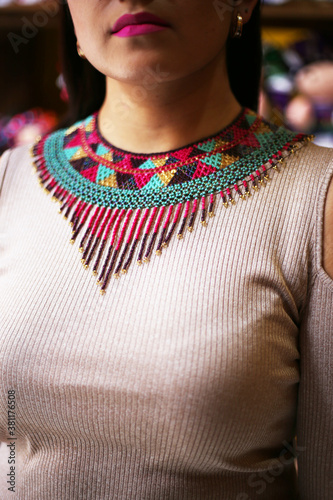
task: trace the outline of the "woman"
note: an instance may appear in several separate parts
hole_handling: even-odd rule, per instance
[[[259,6],[255,0],[238,2],[195,0],[107,1],[69,0],[64,9],[66,27],[65,66],[72,107],[72,125],[41,139],[32,149],[39,182],[51,196],[46,196],[31,173],[29,151],[25,146],[3,154],[0,170],[2,178],[1,207],[2,260],[1,267],[1,441],[8,442],[7,399],[15,410],[14,443],[19,464],[15,484],[17,498],[24,499],[266,499],[330,499],[332,483],[332,390],[333,219],[333,150],[316,147],[307,137],[267,123],[256,114],[260,73]],[[72,225],[72,232],[56,211],[50,197],[61,202],[60,211]]]

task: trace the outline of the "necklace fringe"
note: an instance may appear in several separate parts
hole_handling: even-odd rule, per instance
[[[140,267],[143,263],[148,263],[154,250],[157,256],[161,256],[163,250],[167,247],[178,228],[177,237],[178,241],[184,239],[186,227],[189,233],[194,230],[196,218],[199,217],[202,226],[207,227],[207,212],[210,219],[214,216],[214,208],[217,196],[221,197],[223,205],[227,209],[235,204],[238,199],[246,200],[263,187],[270,181],[269,170],[279,172],[282,164],[287,156],[294,153],[304,145],[304,141],[311,141],[314,137],[298,134],[265,163],[244,179],[216,193],[168,206],[132,209],[123,209],[92,205],[68,192],[58,184],[48,171],[43,155],[44,139],[40,140],[32,148],[35,169],[38,175],[40,184],[47,194],[52,194],[52,199],[61,204],[59,212],[69,222],[72,229],[71,244],[75,243],[81,235],[79,250],[82,254],[81,262],[86,270],[92,266],[93,276],[98,277],[97,283],[100,287],[100,293],[104,295],[112,276],[117,279],[126,274],[134,259]],[[135,259],[135,254],[138,247],[139,250]]]

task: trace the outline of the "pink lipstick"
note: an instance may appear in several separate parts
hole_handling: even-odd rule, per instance
[[[146,34],[162,30],[168,27],[167,23],[162,19],[152,14],[143,12],[136,14],[126,14],[120,17],[116,22],[112,28],[112,34],[119,37],[126,37]]]

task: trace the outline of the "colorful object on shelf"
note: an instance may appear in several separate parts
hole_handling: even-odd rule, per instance
[[[315,112],[312,101],[304,95],[296,95],[288,104],[285,110],[285,116],[288,123],[292,125],[294,129],[301,130],[309,132],[315,127],[316,123],[316,119]]]
[[[283,123],[293,130],[297,130],[306,133],[316,134],[315,143],[321,143],[321,134],[325,134],[325,145],[333,146],[333,46],[322,37],[311,32],[302,30],[288,30],[273,29],[264,31],[264,81],[260,112],[268,119]],[[332,140],[326,140],[330,134]]]
[[[302,94],[310,98],[314,102],[330,105],[333,105],[333,61],[323,60],[324,61],[319,61],[309,64],[297,72],[295,82],[297,90]]]
[[[53,198],[61,203],[60,211],[72,226],[72,245],[80,238],[79,248],[82,253],[82,262],[86,269],[92,264],[103,295],[112,276],[119,278],[121,274],[126,274],[133,259],[139,264],[148,262],[154,247],[158,256],[167,245],[176,231],[179,240],[183,239],[185,227],[192,233],[199,210],[202,227],[207,225],[207,216],[213,216],[216,196],[220,196],[226,209],[240,199],[244,201],[270,180],[270,172],[277,170],[286,157],[312,137],[302,134],[297,134],[269,123],[249,109],[244,108],[236,119],[227,127],[215,135],[179,149],[157,154],[135,154],[116,148],[103,139],[98,128],[98,113],[93,115],[69,128],[48,135],[39,140],[31,150],[41,185]],[[141,244],[138,253],[134,258],[140,240]]]
[[[0,117],[0,154],[7,149],[13,147],[33,142],[38,136],[46,134],[56,126],[58,121],[56,114],[51,111],[44,111],[40,109],[33,109],[26,112],[18,114],[12,117]]]
[[[60,91],[60,96],[61,100],[67,103],[69,100],[68,90],[67,89],[63,74],[61,73],[60,73],[56,81],[56,84]]]

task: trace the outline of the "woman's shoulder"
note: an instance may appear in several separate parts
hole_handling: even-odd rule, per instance
[[[30,171],[28,167],[31,163],[31,149],[34,144],[27,144],[8,149],[3,152],[0,158],[0,193],[2,190],[4,180],[20,172],[20,176],[24,176],[26,174]]]
[[[300,160],[302,166],[306,167],[307,166],[313,168],[317,167],[320,169],[327,167],[328,169],[333,160],[333,148],[331,148],[320,146],[310,141],[305,147],[301,149],[297,155]]]
[[[25,162],[31,158],[31,152],[33,143],[29,143],[31,144],[26,144],[18,146],[5,150],[0,157],[0,173],[8,164],[20,162]]]
[[[291,165],[292,169],[297,172],[298,179],[301,189],[307,189],[312,198],[307,201],[315,202],[316,206],[323,204],[328,197],[328,192],[331,191],[332,187],[331,181],[333,176],[333,148],[330,148],[319,146],[313,143],[308,143],[307,145],[296,153]]]
[[[289,173],[288,178],[290,179],[289,194],[303,194],[305,190],[309,194],[307,202],[311,204],[320,197],[321,193],[325,192],[327,195],[327,190],[329,186],[331,177],[333,176],[333,148],[319,146],[312,142],[306,143],[286,160],[286,168]]]

